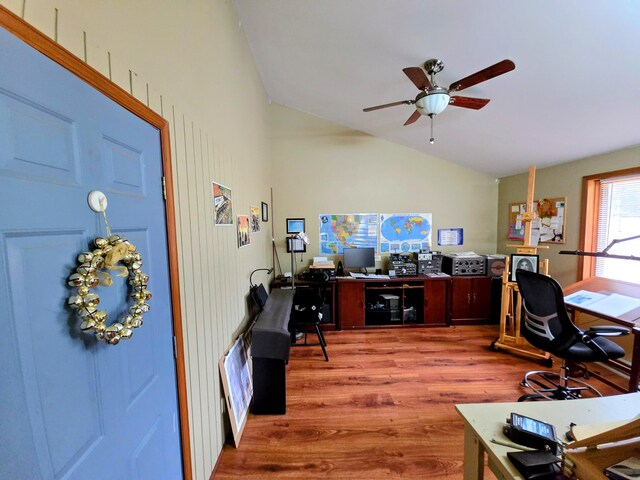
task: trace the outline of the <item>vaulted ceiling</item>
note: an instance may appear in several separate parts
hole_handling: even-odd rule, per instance
[[[231,0],[244,30],[269,100],[497,177],[524,172],[531,164],[540,168],[640,144],[640,2],[624,0]],[[480,110],[449,106],[434,118],[435,144],[429,144],[429,117],[423,117],[409,126],[402,125],[416,109],[413,105],[401,105],[364,113],[365,107],[415,98],[419,91],[401,69],[420,66],[430,58],[442,59],[446,67],[435,77],[440,86],[448,87],[451,83],[506,58],[517,65],[513,71],[463,90],[461,95],[492,100]]]

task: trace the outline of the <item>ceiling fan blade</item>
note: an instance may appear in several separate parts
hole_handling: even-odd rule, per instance
[[[416,110],[407,120],[404,124],[404,126],[410,125],[411,124],[418,120],[421,116],[420,112]]]
[[[400,101],[369,107],[363,109],[364,112],[367,112],[385,108],[404,104],[410,105],[414,103],[412,100],[403,100],[405,101]]]
[[[468,108],[478,110],[482,108],[489,103],[490,99],[473,98],[469,97],[457,96],[452,96],[449,105],[460,107]]]
[[[419,90],[431,89],[431,84],[426,74],[422,68],[418,67],[408,67],[403,69],[403,71]]]
[[[456,92],[503,74],[515,69],[515,64],[510,60],[504,60],[455,82],[450,85],[449,90],[452,92]]]

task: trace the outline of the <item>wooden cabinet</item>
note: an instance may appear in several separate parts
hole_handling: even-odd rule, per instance
[[[491,277],[483,276],[458,276],[451,278],[452,287],[451,292],[451,321],[453,325],[476,324],[489,322],[491,314]]]
[[[349,280],[338,280],[338,304],[339,328],[350,329],[380,326],[446,326],[448,322],[448,312],[449,278],[402,277],[393,279]]]
[[[338,282],[338,301],[339,323],[341,329],[362,328],[365,326],[365,283],[358,281],[347,280]]]

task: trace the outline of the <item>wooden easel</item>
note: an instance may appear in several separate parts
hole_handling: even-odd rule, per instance
[[[493,350],[503,350],[530,357],[550,364],[551,358],[549,353],[535,349],[520,335],[520,325],[522,306],[522,298],[518,289],[517,283],[510,281],[509,274],[510,269],[509,258],[505,258],[505,269],[502,276],[502,295],[499,338],[490,345]],[[537,218],[537,214],[533,207],[534,200],[535,166],[531,166],[529,170],[526,210],[522,215],[522,221],[525,225],[525,229],[523,245],[506,245],[512,248],[516,248],[516,253],[523,254],[536,255],[539,248],[548,248],[548,246],[531,245],[531,222]],[[548,262],[546,258],[539,266],[539,272],[548,275]]]

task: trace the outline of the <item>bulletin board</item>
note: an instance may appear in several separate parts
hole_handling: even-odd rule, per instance
[[[534,201],[533,207],[536,212],[538,217],[537,221],[532,222],[532,229],[535,230],[535,236],[539,236],[539,243],[547,243],[562,244],[566,243],[566,197],[554,197],[552,198],[546,198]],[[524,240],[524,224],[521,220],[522,215],[526,210],[526,202],[509,203],[509,224],[508,239],[519,240]]]
[[[253,393],[252,379],[250,374],[247,351],[247,346],[245,343],[244,335],[240,335],[235,341],[226,354],[220,359],[219,364],[220,372],[235,445],[237,448],[248,417],[248,412]]]

